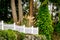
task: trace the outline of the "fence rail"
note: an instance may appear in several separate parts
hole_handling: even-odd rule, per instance
[[[0,30],[6,30],[10,29],[14,30],[25,33],[34,34],[38,34],[38,27],[32,27],[34,26],[30,27],[25,27],[25,25],[21,26],[16,25],[15,23],[11,24],[5,24],[2,20],[0,23]]]

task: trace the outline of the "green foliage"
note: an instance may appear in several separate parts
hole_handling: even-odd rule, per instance
[[[18,31],[8,30],[0,30],[0,40],[23,40],[25,36],[25,34],[24,33],[16,32]]]
[[[23,19],[23,25],[28,26],[28,25],[27,22],[28,24],[28,19],[24,18]]]
[[[8,38],[6,39],[11,40],[17,40],[16,35],[13,31],[9,30],[6,30],[7,34],[7,36]]]
[[[9,30],[2,31],[1,29],[0,34],[0,39],[3,40],[16,40],[16,36],[14,32]]]
[[[14,23],[12,18],[11,20],[10,18],[10,20],[5,21],[5,23],[10,24]]]
[[[44,2],[46,0],[40,0],[40,2]]]
[[[19,31],[14,31],[17,35],[17,40],[23,40],[25,38],[25,34],[23,33],[17,32]]]
[[[48,0],[53,3],[57,3],[60,4],[60,0]]]
[[[55,27],[55,32],[60,33],[60,21]]]
[[[43,4],[41,5],[45,5],[48,4],[48,0],[41,0],[39,1]]]
[[[54,30],[56,33],[60,34],[60,12],[58,15],[59,19],[58,23],[55,25]]]
[[[51,34],[53,31],[52,22],[50,14],[49,15],[48,5],[41,5],[39,9],[38,15],[37,16],[37,20],[36,24],[39,28],[39,34],[45,34],[46,35],[48,40],[51,40]]]
[[[7,33],[4,31],[0,30],[0,40],[5,40],[7,37]]]

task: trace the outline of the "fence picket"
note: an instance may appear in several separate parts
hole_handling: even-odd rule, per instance
[[[15,22],[14,24],[14,31],[15,29]]]
[[[2,23],[2,30],[4,30],[3,24],[3,20]]]
[[[32,35],[33,33],[33,25],[32,27]]]
[[[23,33],[24,32],[25,34],[25,25],[23,25],[24,29]]]

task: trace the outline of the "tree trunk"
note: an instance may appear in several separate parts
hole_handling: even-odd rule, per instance
[[[18,21],[20,25],[22,25],[23,17],[23,15],[22,4],[21,0],[18,0],[18,11],[19,17],[19,21]]]
[[[30,0],[30,17],[33,17],[33,0]],[[32,23],[33,19],[29,19],[29,26],[32,26],[33,25],[33,21]]]
[[[17,18],[16,9],[15,4],[15,0],[11,0],[11,2],[12,14],[14,22],[17,23]]]
[[[30,0],[30,16],[33,16],[33,0]]]

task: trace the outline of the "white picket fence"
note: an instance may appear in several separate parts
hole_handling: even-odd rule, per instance
[[[25,27],[25,25],[21,26],[16,25],[15,23],[13,24],[5,24],[2,20],[0,23],[0,30],[6,30],[10,29],[14,30],[25,33],[34,34],[38,34],[38,27],[32,27],[34,26],[30,27]]]

